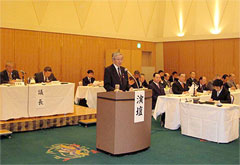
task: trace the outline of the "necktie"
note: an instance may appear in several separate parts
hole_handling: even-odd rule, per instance
[[[120,67],[118,67],[118,73],[120,80],[121,84],[122,83],[122,79]]]
[[[8,73],[9,81],[13,80],[12,79],[12,74],[10,73]]]
[[[184,88],[184,84],[182,82],[181,84],[182,88]]]

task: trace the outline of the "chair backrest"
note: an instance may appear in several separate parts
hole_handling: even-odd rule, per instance
[[[231,99],[231,104],[235,103],[234,102],[234,96],[232,95],[230,95]]]

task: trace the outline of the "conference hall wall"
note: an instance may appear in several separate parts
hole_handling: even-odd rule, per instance
[[[127,64],[141,63],[142,56],[141,51],[151,52],[150,63],[155,68],[156,54],[156,44],[152,42],[145,42],[129,40],[118,39],[98,37],[85,36],[68,34],[43,32],[35,31],[11,29],[7,28],[0,28],[0,51],[1,69],[3,71],[6,61],[12,61],[15,63],[18,70],[23,70],[27,72],[27,76],[33,76],[34,73],[42,71],[45,66],[51,66],[56,77],[62,81],[73,82],[77,83],[85,76],[88,69],[94,69],[96,80],[103,80],[104,70],[106,59],[106,51],[109,55],[109,50],[120,50],[124,52],[128,52],[126,60],[131,59]],[[136,69],[132,64],[128,70],[141,69],[139,65]],[[137,43],[141,43],[141,49],[137,48]]]
[[[190,71],[195,71],[197,74],[197,78],[203,75],[207,76],[208,79],[212,79],[216,74],[225,74],[236,73],[237,81],[240,82],[240,57],[239,59],[240,53],[240,38],[236,39],[230,39],[208,40],[189,41],[177,42],[167,42],[163,43],[164,63],[164,67],[165,71],[169,72],[176,71],[186,73],[188,77]]]

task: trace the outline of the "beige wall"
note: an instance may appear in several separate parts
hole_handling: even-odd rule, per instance
[[[240,26],[240,1],[238,0],[0,0],[1,4],[0,15],[0,27],[41,31],[64,33],[116,38],[158,42],[166,41],[187,40],[212,39],[223,38],[238,38]],[[219,22],[218,26],[221,30],[221,34],[211,34],[210,30],[214,27],[214,21],[218,18]],[[185,34],[183,38],[176,35],[180,32],[180,17],[182,14],[182,30]],[[218,17],[215,16],[216,7],[218,7]]]

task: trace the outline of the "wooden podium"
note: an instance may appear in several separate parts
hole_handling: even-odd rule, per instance
[[[147,89],[145,92],[145,99],[144,121],[142,122],[134,123],[134,109],[135,101],[134,103],[135,96],[135,92],[108,92],[98,93],[97,98],[97,121],[96,144],[96,148],[103,151],[110,153],[114,155],[129,153],[139,151],[150,147],[151,139],[151,127],[152,105],[152,91]]]

